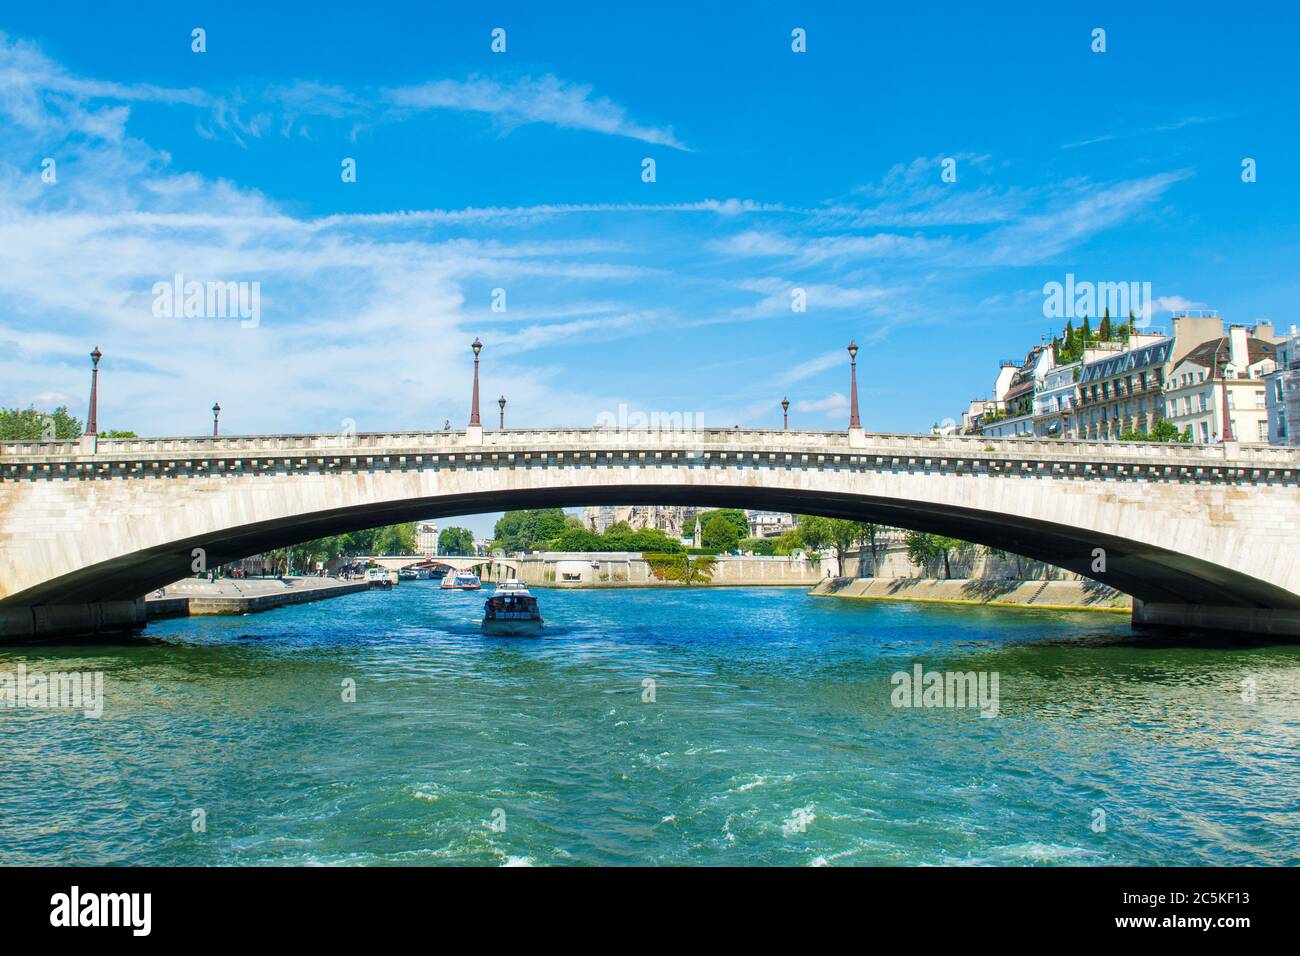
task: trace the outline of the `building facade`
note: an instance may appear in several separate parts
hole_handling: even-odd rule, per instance
[[[1160,338],[1153,342],[1084,364],[1080,375],[1076,418],[1078,437],[1099,440],[1114,440],[1127,431],[1147,434],[1157,418],[1164,416],[1163,392],[1166,370],[1175,345],[1173,338]]]
[[[1289,336],[1277,344],[1276,369],[1266,377],[1266,412],[1268,417],[1269,443],[1280,445],[1300,445],[1300,333],[1293,325]]]
[[[1033,434],[1037,437],[1051,437],[1068,439],[1074,437],[1075,418],[1078,392],[1077,381],[1084,363],[1080,360],[1051,368],[1045,374],[1041,385],[1034,397]]]
[[[662,531],[671,536],[678,537],[689,533],[695,517],[703,509],[686,506],[637,505],[623,506],[612,506],[604,505],[584,508],[583,518],[584,526],[601,535],[612,526],[621,522],[625,523],[633,530],[650,529]]]
[[[438,529],[436,524],[430,521],[424,521],[416,523],[416,553],[421,556],[438,556]]]
[[[792,514],[771,511],[749,510],[746,514],[749,526],[749,536],[754,538],[771,537],[777,537],[793,529],[796,525],[795,519]]]
[[[1244,326],[1234,325],[1225,336],[1200,344],[1171,368],[1165,396],[1166,416],[1195,443],[1210,444],[1231,439],[1241,443],[1265,443],[1269,441],[1266,377],[1276,370],[1276,347],[1273,343],[1250,335]],[[1231,432],[1225,432],[1225,413],[1231,425]]]

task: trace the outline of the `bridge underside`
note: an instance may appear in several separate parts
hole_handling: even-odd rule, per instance
[[[513,509],[632,503],[764,509],[867,521],[954,537],[1044,561],[1102,582],[1137,598],[1134,622],[1231,629],[1233,621],[1243,630],[1300,636],[1300,595],[1230,569],[1179,553],[1089,530],[1003,513],[859,495],[763,487],[629,484],[503,490],[357,505],[242,526],[126,555],[56,578],[0,602],[0,607],[90,605],[132,602],[153,589],[189,575],[193,548],[204,548],[209,567],[310,539],[398,522]],[[1105,549],[1105,571],[1092,571],[1095,548]],[[1207,607],[1205,615],[1187,614],[1188,607]]]

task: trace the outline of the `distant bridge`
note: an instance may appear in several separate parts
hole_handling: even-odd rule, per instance
[[[457,571],[467,571],[485,567],[502,569],[512,574],[518,574],[518,563],[499,556],[440,556],[380,555],[378,556],[359,556],[348,559],[353,562],[372,563],[389,570],[400,570],[404,568],[424,568],[433,569],[444,567]]]
[[[189,574],[198,552],[210,567],[299,541],[402,521],[519,508],[635,503],[748,507],[849,518],[948,535],[1042,560],[1083,574],[1135,596],[1135,622],[1300,636],[1300,450],[1265,446],[1214,448],[1192,445],[736,429],[673,433],[619,429],[545,429],[487,432],[473,427],[465,432],[12,442],[0,444],[0,640],[111,628],[139,622],[139,596]]]

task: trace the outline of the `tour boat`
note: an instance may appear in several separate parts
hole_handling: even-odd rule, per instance
[[[534,636],[541,633],[543,622],[536,599],[520,581],[511,579],[498,585],[495,592],[485,603],[485,612],[481,627],[484,634],[495,636]]]
[[[440,588],[444,589],[477,590],[481,589],[481,582],[478,576],[469,571],[458,571],[453,574],[449,573],[443,578]]]
[[[388,570],[381,568],[373,568],[366,571],[365,580],[370,583],[371,589],[391,589],[393,585],[391,574]]]

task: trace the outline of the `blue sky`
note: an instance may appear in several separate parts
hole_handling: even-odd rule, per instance
[[[238,432],[413,429],[467,418],[471,338],[484,340],[484,395],[506,394],[510,425],[587,424],[619,408],[698,414],[705,425],[779,426],[783,394],[796,427],[843,427],[847,418],[845,344],[859,341],[864,426],[872,430],[921,431],[989,392],[999,358],[1021,355],[1054,325],[1042,316],[1042,284],[1065,278],[1152,282],[1158,327],[1176,306],[1216,307],[1230,321],[1292,323],[1297,290],[1296,19],[1282,5],[1124,4],[899,5],[761,4],[743,15],[722,4],[597,5],[565,13],[535,5],[164,3],[7,5],[0,20],[0,405],[85,406],[87,350],[105,350],[101,424],[153,434],[202,433],[217,399],[227,428]],[[152,286],[179,271],[191,280],[259,282],[262,322],[154,316]],[[1258,182],[1241,182],[1242,158],[1258,161]],[[942,159],[956,158],[957,182],[940,181]],[[791,52],[793,28],[807,30],[807,53]],[[806,289],[807,312],[790,311],[792,289]],[[506,29],[506,53],[492,54],[490,32]],[[191,52],[192,28],[206,30],[207,52]],[[1091,52],[1093,27],[1106,29],[1106,53]],[[357,182],[341,182],[342,159],[356,160]],[[492,289],[505,289],[507,312],[490,311]],[[41,181],[43,159],[56,160],[57,183]],[[641,182],[644,158],[655,159],[657,182]]]

